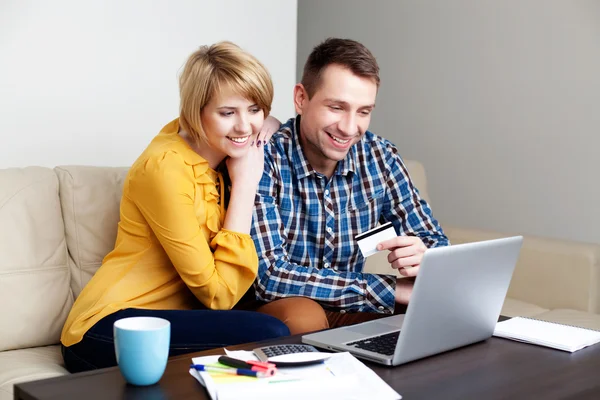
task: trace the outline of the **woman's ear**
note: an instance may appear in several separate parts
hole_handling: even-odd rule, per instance
[[[303,108],[308,100],[308,95],[304,87],[300,82],[294,86],[294,102],[295,110],[298,115],[302,115]]]

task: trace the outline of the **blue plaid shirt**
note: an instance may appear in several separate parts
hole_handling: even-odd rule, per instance
[[[449,243],[437,221],[433,218],[430,208],[409,179],[408,172],[396,148],[391,142],[367,131],[360,142],[351,147],[346,158],[338,162],[336,170],[330,179],[314,170],[305,157],[298,139],[298,118],[292,118],[284,124],[265,147],[265,167],[256,198],[252,233],[259,257],[258,279],[255,284],[257,299],[272,301],[283,297],[300,296],[308,297],[333,310],[393,313],[396,276],[362,273],[365,261],[353,237],[390,220],[399,234],[419,236],[427,247],[445,246]]]

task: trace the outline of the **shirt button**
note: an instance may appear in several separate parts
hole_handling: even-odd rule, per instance
[[[379,305],[378,310],[383,311],[384,310],[384,306],[380,306]]]
[[[329,263],[325,263],[324,266],[325,268],[329,268],[330,264]]]
[[[343,309],[341,310],[340,311],[341,314],[345,314],[346,312],[347,311]]]
[[[329,196],[328,195],[330,194],[329,190],[325,190],[325,195]]]
[[[328,233],[332,233],[332,228],[331,227],[327,227],[326,230]]]

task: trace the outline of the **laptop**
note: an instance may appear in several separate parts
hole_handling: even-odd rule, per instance
[[[319,332],[302,336],[303,343],[334,351],[347,351],[360,358],[387,365],[398,365],[491,338],[498,319],[518,257],[523,239],[521,235],[507,238],[429,249],[425,252],[406,313],[359,324]]]

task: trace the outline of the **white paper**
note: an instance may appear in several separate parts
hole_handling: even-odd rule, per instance
[[[258,357],[255,355],[253,351],[249,351],[241,350],[233,351],[227,350],[225,347],[225,352],[227,356],[238,359],[244,361],[259,361]]]
[[[190,374],[206,387],[212,400],[224,400],[244,398],[244,400],[286,399],[319,399],[330,400],[339,398],[350,399],[365,399],[369,398],[385,400],[401,399],[401,396],[397,393],[375,373],[349,353],[337,353],[323,363],[309,366],[288,368],[279,368],[275,376],[268,378],[254,378],[231,376],[230,380],[222,377],[213,377],[207,372],[190,369]],[[208,364],[217,362],[219,356],[208,356],[191,359],[195,364]]]

